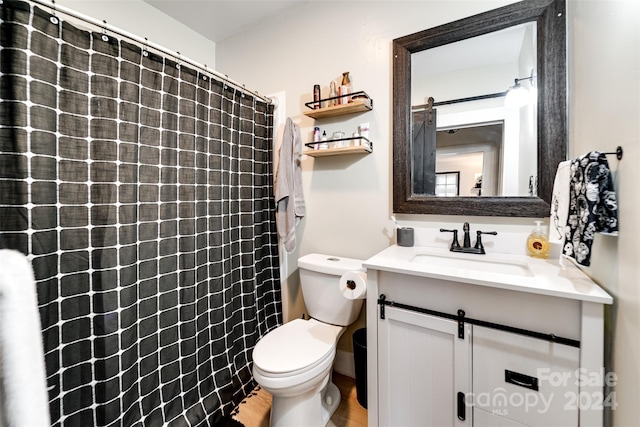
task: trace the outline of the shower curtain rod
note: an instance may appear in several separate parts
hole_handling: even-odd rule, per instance
[[[179,52],[172,52],[167,49],[148,40],[119,28],[108,25],[106,20],[101,21],[63,6],[56,5],[55,1],[37,0],[28,0],[32,2],[51,9],[52,16],[59,12],[90,24],[102,29],[102,30],[111,32],[134,41],[146,48],[151,48],[175,59],[176,62],[188,64],[206,73],[214,75],[240,91],[248,93],[262,100],[267,103],[272,104],[273,102],[271,98],[261,95],[256,91],[252,91],[248,89],[242,84],[236,82],[227,76],[207,67],[206,64],[201,64],[188,58],[182,57]]]

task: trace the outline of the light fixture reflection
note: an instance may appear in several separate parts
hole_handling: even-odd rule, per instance
[[[529,80],[533,90],[534,86],[534,82],[533,69],[530,77],[522,78],[516,78],[514,86],[510,87],[507,91],[505,102],[505,106],[508,108],[520,108],[530,103],[532,99],[532,95],[526,88],[522,86],[520,82],[525,80]]]
[[[508,89],[507,94],[505,100],[505,106],[508,108],[520,108],[526,105],[530,102],[530,98],[528,90],[521,85],[516,78],[516,84]]]

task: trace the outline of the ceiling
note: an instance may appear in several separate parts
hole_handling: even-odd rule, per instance
[[[214,42],[217,42],[260,24],[282,14],[316,0],[142,0]]]

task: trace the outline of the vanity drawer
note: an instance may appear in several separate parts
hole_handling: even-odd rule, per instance
[[[578,426],[578,410],[568,406],[579,391],[577,380],[580,352],[578,348],[507,332],[473,326],[473,405],[491,414],[503,417],[531,426],[547,427],[551,425]]]

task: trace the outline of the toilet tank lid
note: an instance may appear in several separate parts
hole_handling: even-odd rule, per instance
[[[298,266],[305,269],[322,273],[336,275],[341,275],[348,271],[366,271],[366,269],[362,266],[363,260],[354,259],[330,255],[311,253],[313,254],[308,254],[298,259]]]

